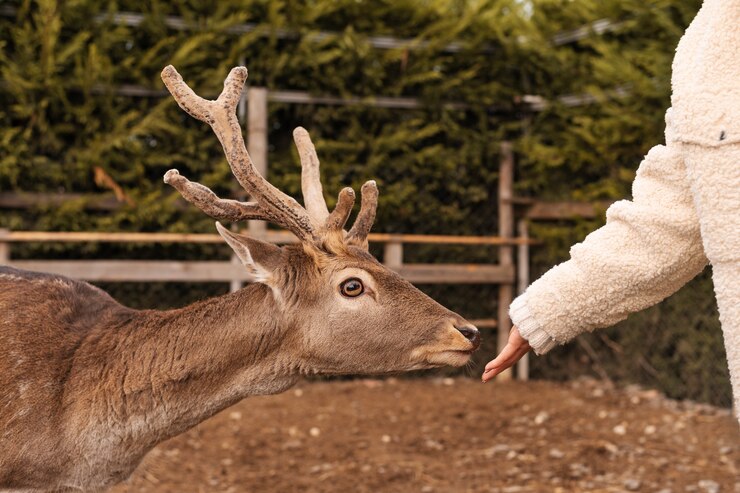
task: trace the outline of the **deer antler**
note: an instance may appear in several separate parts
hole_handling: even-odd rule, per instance
[[[342,230],[351,212],[355,199],[355,191],[348,187],[340,191],[335,209],[329,214],[323,194],[320,178],[319,161],[313,144],[307,131],[301,127],[297,127],[293,133],[295,143],[299,153],[302,169],[301,185],[306,209],[314,223],[323,225],[325,230],[333,231]]]
[[[232,172],[242,186],[258,202],[246,203],[220,199],[210,190],[202,185],[191,182],[172,169],[165,176],[165,182],[171,184],[189,201],[212,217],[229,220],[261,219],[276,223],[291,231],[302,240],[317,239],[316,231],[306,211],[296,201],[273,186],[258,173],[247,151],[235,113],[247,75],[247,69],[243,67],[233,68],[224,83],[224,89],[214,102],[197,96],[171,64],[162,71],[162,80],[181,108],[195,118],[210,125],[222,145]]]
[[[345,224],[354,203],[354,191],[350,188],[343,189],[340,193],[337,204],[333,212],[329,214],[324,198],[320,180],[319,161],[313,144],[307,131],[301,127],[294,129],[294,139],[300,156],[302,168],[302,190],[307,211],[313,221],[319,224],[325,223],[327,229],[341,229]],[[362,186],[362,193],[361,210],[353,226],[348,235],[348,239],[355,242],[366,246],[367,238],[374,220],[377,206],[378,189],[374,180],[370,180]]]
[[[355,199],[355,192],[350,188],[341,189],[335,209],[330,214],[325,202],[320,181],[319,162],[314,146],[307,131],[299,126],[294,130],[294,139],[300,156],[302,168],[302,187],[306,208],[301,207],[294,199],[277,189],[261,176],[255,167],[247,151],[236,115],[236,110],[247,75],[246,67],[235,67],[224,81],[224,89],[215,101],[207,100],[195,94],[171,64],[162,71],[162,80],[180,107],[193,117],[210,125],[222,145],[232,172],[240,184],[256,201],[246,203],[228,199],[221,199],[207,187],[190,181],[176,170],[168,170],[163,180],[177,189],[184,198],[213,218],[231,221],[240,221],[252,219],[266,220],[286,228],[304,241],[319,242],[323,233],[342,230],[351,212]],[[374,180],[363,184],[361,210],[354,225],[348,234],[347,239],[366,246],[368,234],[375,216],[378,192]]]
[[[376,182],[372,179],[363,184],[361,188],[362,199],[361,200],[361,209],[351,229],[348,234],[348,240],[356,242],[367,248],[367,238],[374,222],[377,208],[378,194],[379,194]]]

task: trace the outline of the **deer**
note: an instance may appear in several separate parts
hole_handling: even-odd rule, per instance
[[[0,491],[102,491],[128,478],[151,449],[247,397],[281,393],[308,375],[373,375],[466,364],[480,344],[479,330],[465,319],[437,303],[369,254],[368,236],[375,217],[379,190],[374,180],[362,185],[360,210],[350,230],[344,228],[356,200],[352,188],[343,188],[331,213],[323,197],[317,153],[307,131],[299,127],[293,133],[301,164],[301,186],[305,207],[272,185],[257,171],[247,151],[235,112],[248,74],[245,67],[232,68],[216,101],[198,97],[171,65],[162,70],[162,81],[182,109],[193,117],[210,125],[221,144],[232,173],[254,201],[248,202],[219,198],[210,188],[188,179],[172,168],[164,177],[186,200],[217,221],[216,228],[254,280],[238,291],[171,310],[136,310],[121,305],[101,289],[84,282],[52,274],[24,271],[3,265],[0,272]],[[281,246],[229,230],[220,221],[238,222],[257,219],[267,221],[294,233],[298,242]]]

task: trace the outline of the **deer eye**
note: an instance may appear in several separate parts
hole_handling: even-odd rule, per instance
[[[357,278],[350,278],[341,283],[340,287],[340,291],[343,296],[352,298],[361,295],[364,291],[364,286],[361,280]]]

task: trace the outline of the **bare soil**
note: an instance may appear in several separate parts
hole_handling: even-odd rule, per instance
[[[594,380],[579,380],[565,384],[538,381],[483,384],[471,379],[390,379],[301,383],[284,394],[247,399],[180,436],[160,445],[149,455],[128,482],[115,488],[114,492],[495,492],[507,493],[526,492],[740,492],[740,427],[728,410],[667,400],[656,392],[631,388],[616,390]]]

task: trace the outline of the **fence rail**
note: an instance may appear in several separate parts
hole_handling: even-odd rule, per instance
[[[217,234],[171,233],[90,232],[54,232],[32,231],[16,231],[0,230],[0,242],[5,243],[28,242],[93,242],[128,243],[223,243],[222,237]],[[384,243],[450,244],[469,245],[513,246],[525,244],[531,245],[537,243],[531,239],[522,237],[517,238],[490,236],[430,235],[412,234],[372,233],[368,236],[369,242]],[[250,233],[250,235],[269,242],[280,244],[297,243],[297,238],[290,232],[269,230],[257,235]]]
[[[250,282],[254,279],[242,268],[230,261],[158,261],[118,260],[9,260],[7,264],[21,269],[47,272],[90,281],[127,282],[155,282],[160,281],[183,282]],[[514,282],[514,270],[512,266],[507,266],[476,264],[406,264],[390,267],[410,282],[420,284],[497,284]]]
[[[499,164],[498,216],[499,227],[498,236],[460,236],[393,234],[371,234],[368,241],[384,243],[384,263],[414,284],[498,284],[497,338],[499,349],[504,347],[511,324],[508,315],[508,309],[514,294],[518,273],[528,272],[517,268],[514,247],[528,248],[532,240],[514,236],[515,219],[514,208],[516,200],[513,189],[514,157],[511,143],[502,142]],[[198,235],[174,233],[137,233],[0,231],[0,262],[32,270],[38,270],[91,280],[106,281],[185,281],[190,282],[229,281],[232,291],[239,289],[249,278],[237,261],[186,262],[123,260],[99,260],[91,261],[69,260],[11,260],[11,244],[22,242],[86,242],[181,243],[217,243],[222,241],[218,235]],[[268,102],[280,95],[260,87],[249,87],[239,104],[237,113],[241,123],[246,124],[248,151],[262,176],[268,176]],[[497,246],[499,254],[498,264],[406,264],[403,260],[403,250],[406,243],[437,244],[487,245]],[[277,243],[290,243],[297,240],[287,233],[267,230],[264,221],[249,221],[248,234],[261,239]],[[507,370],[500,375],[500,379],[511,379],[511,371]],[[526,285],[529,279],[518,279]],[[526,355],[522,366],[526,369]]]
[[[247,282],[253,280],[247,272],[228,261],[84,260],[11,260],[10,245],[14,243],[33,242],[97,242],[132,243],[223,243],[222,237],[215,234],[159,233],[54,232],[20,231],[0,230],[0,261],[23,269],[48,272],[93,281],[127,282],[131,281],[220,282]],[[515,282],[515,270],[513,265],[469,264],[407,264],[403,262],[403,243],[427,244],[502,245],[527,245],[532,242],[527,238],[513,238],[474,236],[376,234],[369,236],[370,241],[385,243],[384,258],[386,264],[412,283],[427,284],[511,284]],[[267,231],[258,235],[266,241],[281,244],[293,243],[298,240],[290,233],[283,231]]]
[[[122,243],[180,243],[203,244],[222,243],[223,239],[217,234],[165,233],[52,232],[30,231],[10,231],[0,229],[0,263],[27,270],[48,272],[88,281],[123,282],[229,282],[233,286],[252,281],[247,271],[231,261],[71,260],[12,260],[11,245],[20,243],[89,242]],[[526,249],[535,242],[526,237],[510,238],[483,236],[392,234],[374,233],[368,238],[372,242],[385,243],[384,263],[412,283],[425,284],[510,284],[516,282],[514,265],[476,264],[409,264],[403,262],[403,244],[472,245],[516,246],[520,249]],[[284,231],[265,231],[261,236],[264,240],[279,244],[293,243],[297,240],[291,233]],[[470,320],[481,329],[495,329],[501,324],[498,320],[491,318]],[[519,373],[520,378],[526,378],[526,374]]]
[[[0,230],[0,263],[27,270],[47,272],[89,281],[125,282],[229,282],[233,286],[252,281],[247,271],[228,261],[162,261],[120,260],[13,260],[11,254],[11,244],[38,242],[46,243],[61,242],[158,243],[223,243],[222,237],[214,234],[164,233],[51,232]],[[510,265],[466,264],[408,264],[403,262],[403,243],[415,244],[508,245],[526,249],[533,241],[526,237],[512,238],[477,236],[390,234],[375,233],[370,235],[370,241],[385,243],[384,260],[387,265],[414,284],[509,284],[515,281],[514,267]],[[294,243],[296,239],[291,233],[283,231],[268,231],[261,236],[264,240],[280,244]],[[501,325],[495,318],[471,320],[478,328],[493,329]]]

